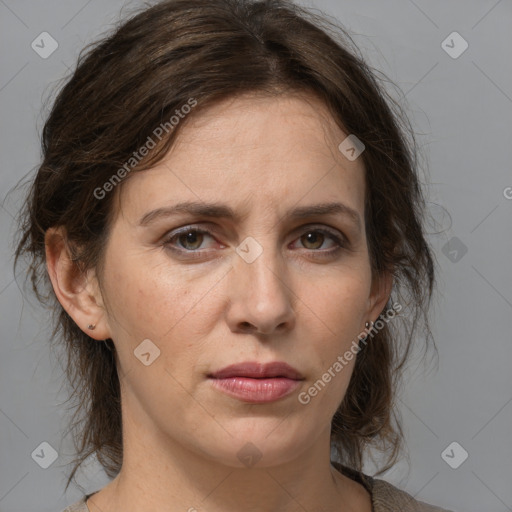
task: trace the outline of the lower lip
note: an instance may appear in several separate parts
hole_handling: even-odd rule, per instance
[[[288,395],[299,387],[301,381],[285,378],[271,378],[259,379],[243,377],[229,377],[231,378],[210,379],[215,387],[225,393],[246,402],[255,403],[265,403],[275,401]]]

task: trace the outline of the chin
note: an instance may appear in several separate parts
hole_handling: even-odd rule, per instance
[[[273,419],[261,419],[261,421],[250,420],[251,425],[247,426],[247,421],[238,424],[234,427],[228,424],[223,425],[228,433],[222,439],[212,440],[212,445],[204,448],[203,454],[207,453],[209,458],[228,467],[239,468],[267,468],[288,463],[298,456],[309,444],[307,439],[304,435],[304,430],[298,431],[296,436],[293,436],[293,432],[288,424],[285,428],[279,428],[279,424],[284,427],[282,419],[273,418]]]

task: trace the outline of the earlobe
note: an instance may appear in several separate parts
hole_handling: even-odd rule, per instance
[[[89,336],[99,341],[110,337],[101,295],[94,270],[90,269],[84,272],[74,259],[64,227],[48,228],[45,237],[46,266],[56,297],[62,306],[80,328]]]

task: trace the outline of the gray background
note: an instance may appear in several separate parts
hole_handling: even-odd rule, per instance
[[[430,237],[438,261],[440,288],[432,314],[434,333],[439,351],[439,366],[413,361],[400,403],[410,456],[383,477],[421,499],[460,512],[499,512],[512,510],[512,373],[510,369],[512,347],[509,323],[512,312],[512,273],[510,269],[512,246],[512,177],[512,75],[510,54],[512,39],[512,3],[508,0],[440,1],[316,0],[307,4],[332,14],[350,29],[369,62],[399,85],[430,171],[428,192],[434,223]],[[141,5],[120,0],[49,0],[44,2],[0,0],[1,74],[0,84],[1,136],[0,252],[3,264],[0,273],[0,307],[2,312],[0,414],[0,512],[57,512],[80,497],[82,493],[97,490],[109,481],[94,459],[78,477],[83,488],[72,486],[63,494],[65,478],[73,448],[68,435],[64,436],[67,396],[61,368],[48,348],[48,316],[31,297],[23,299],[12,272],[13,217],[22,199],[17,191],[6,195],[19,179],[39,163],[39,138],[45,114],[41,105],[55,83],[73,66],[80,49],[110,27],[123,7]],[[42,31],[48,31],[60,46],[51,56],[44,60],[30,46]],[[58,459],[47,469],[42,469],[30,455],[45,441],[58,451]],[[468,42],[469,48],[456,59],[449,55],[440,44],[455,30]],[[470,456],[455,470],[440,455],[455,440]],[[458,446],[448,455],[456,463],[462,452]],[[461,41],[447,42],[456,52]]]

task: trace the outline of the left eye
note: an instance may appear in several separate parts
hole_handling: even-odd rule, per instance
[[[214,239],[213,234],[207,230],[195,228],[188,228],[180,232],[172,234],[164,241],[164,245],[169,247],[174,250],[185,252],[195,252],[200,248],[206,236]],[[315,250],[319,250],[328,238],[334,243],[334,247],[330,250],[324,252],[331,252],[345,246],[343,239],[334,233],[324,229],[309,229],[298,238],[306,249]],[[173,243],[176,239],[178,246]]]
[[[298,239],[305,245],[307,249],[315,250],[320,248],[327,237],[328,240],[329,238],[336,243],[339,247],[343,246],[342,241],[335,235],[329,232],[322,230],[316,229],[318,230],[310,230],[306,232]],[[307,247],[307,244],[310,244],[316,247]],[[320,241],[320,246],[317,245]]]

